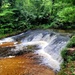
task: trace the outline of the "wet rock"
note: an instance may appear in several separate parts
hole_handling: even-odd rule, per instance
[[[12,51],[10,51],[12,47],[0,47],[0,57],[3,57],[10,56],[11,52]]]
[[[12,48],[15,48],[15,44],[17,44],[17,42],[4,42],[0,44],[0,57],[4,57],[8,56],[13,55],[11,51]]]
[[[75,48],[67,48],[68,54],[71,55],[74,53],[75,53]]]
[[[23,48],[18,48],[18,50],[16,46],[18,45],[19,46],[18,44],[22,43],[20,42],[5,42],[1,44],[0,45],[0,57],[5,57],[12,56],[16,56],[21,55],[25,53],[25,54],[30,52],[34,52],[32,51],[39,49],[36,45],[30,45],[21,47]]]
[[[27,53],[34,52],[34,50],[36,50],[39,49],[37,45],[28,45],[28,46],[23,46],[21,49],[19,48],[19,49],[16,48],[11,50],[13,55],[22,55],[22,54],[27,54]],[[17,49],[17,50],[16,49]]]
[[[0,44],[0,47],[14,47],[16,43],[17,44],[19,42],[4,42]]]

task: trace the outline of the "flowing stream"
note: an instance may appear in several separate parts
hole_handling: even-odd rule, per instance
[[[22,33],[18,35],[10,37],[0,40],[0,43],[7,42],[15,42],[15,48],[12,48],[8,51],[10,52],[8,56],[11,57],[9,56],[13,56],[12,53],[17,54],[17,53],[23,51],[21,52],[25,51],[24,52],[27,50],[27,46],[36,46],[36,48],[32,51],[36,54],[38,54],[39,58],[41,61],[40,65],[45,65],[51,68],[55,71],[59,71],[60,69],[60,65],[63,61],[62,57],[61,56],[61,52],[62,50],[66,45],[69,40],[70,39],[68,35],[61,35],[60,33],[52,32],[54,31],[42,30],[32,30],[34,31],[31,30],[29,31],[28,31],[24,33]],[[20,44],[16,44],[17,41],[20,41]],[[1,57],[1,52],[0,55]]]

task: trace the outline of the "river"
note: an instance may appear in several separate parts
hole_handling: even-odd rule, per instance
[[[58,33],[50,30],[30,30],[26,32],[11,37],[8,37],[1,40],[0,40],[0,46],[1,48],[0,48],[0,66],[2,66],[2,70],[0,70],[1,72],[0,72],[1,74],[0,75],[10,75],[11,72],[13,73],[11,75],[18,75],[18,74],[13,74],[14,72],[13,72],[13,69],[15,69],[16,68],[17,69],[17,72],[14,73],[18,73],[18,69],[19,69],[19,67],[17,67],[17,65],[20,66],[20,64],[18,64],[18,62],[22,62],[23,61],[25,63],[26,61],[29,61],[26,63],[28,66],[26,66],[26,68],[28,67],[31,67],[32,68],[31,66],[36,64],[37,65],[38,62],[38,66],[35,68],[35,66],[32,67],[35,68],[34,71],[33,70],[31,72],[33,72],[33,73],[38,71],[38,73],[33,74],[34,75],[36,74],[36,75],[50,75],[50,73],[53,73],[51,75],[54,75],[55,74],[55,72],[57,72],[60,71],[61,68],[60,66],[63,61],[62,57],[61,57],[61,52],[63,48],[66,46],[70,38],[69,37],[68,35],[63,35],[61,33]],[[6,70],[7,72],[5,74],[2,74],[2,73],[4,73],[5,69],[3,70],[4,67],[6,67],[6,65],[9,67],[8,69],[6,68]],[[23,69],[23,66],[25,66],[25,64],[21,63],[21,66],[23,64],[21,71],[23,69],[23,73],[26,69]],[[44,72],[40,73],[40,71],[42,71],[44,67]],[[14,67],[11,66],[8,66],[8,63],[9,65],[14,65]],[[35,63],[31,61],[38,61]],[[31,59],[34,58],[36,56],[36,58],[35,59]],[[29,71],[30,72],[31,69],[28,69]],[[9,68],[11,72],[9,72]],[[49,71],[46,73],[46,71]],[[23,75],[23,74],[20,74],[20,75]],[[37,71],[35,69],[37,69]],[[15,63],[15,64],[12,64]],[[41,69],[41,70],[38,69]],[[30,54],[32,54],[30,55]],[[26,58],[26,57],[28,57]],[[16,61],[18,61],[16,62]],[[14,61],[14,62],[13,61]],[[13,62],[13,63],[12,62]],[[32,63],[31,62],[32,62]],[[30,65],[29,65],[30,64]],[[12,67],[12,68],[11,68]],[[8,70],[8,71],[7,70]],[[20,70],[19,70],[20,71]],[[54,72],[53,72],[54,71]],[[45,72],[45,73],[44,73]],[[6,74],[7,73],[7,74]],[[45,74],[46,73],[46,74]]]

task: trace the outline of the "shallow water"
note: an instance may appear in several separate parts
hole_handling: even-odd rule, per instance
[[[13,58],[4,58],[0,59],[0,75],[55,75],[55,73],[49,68],[42,65],[39,65],[39,61],[36,61],[39,59],[37,58],[38,56],[32,53],[27,53],[29,54],[24,54],[20,56],[17,56]]]

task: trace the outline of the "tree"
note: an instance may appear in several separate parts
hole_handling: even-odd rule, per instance
[[[75,6],[71,6],[69,7],[64,8],[59,12],[57,14],[59,18],[59,21],[64,22],[74,23],[75,21]]]
[[[16,0],[16,8],[17,6],[19,10],[20,9],[22,14],[25,16],[26,20],[33,23],[35,22],[38,23],[36,22],[40,23],[43,22],[47,21],[48,23],[48,20],[50,17],[52,5],[52,1],[50,0],[20,0],[22,1],[18,0],[19,1]],[[43,21],[43,20],[44,20],[45,21]]]

